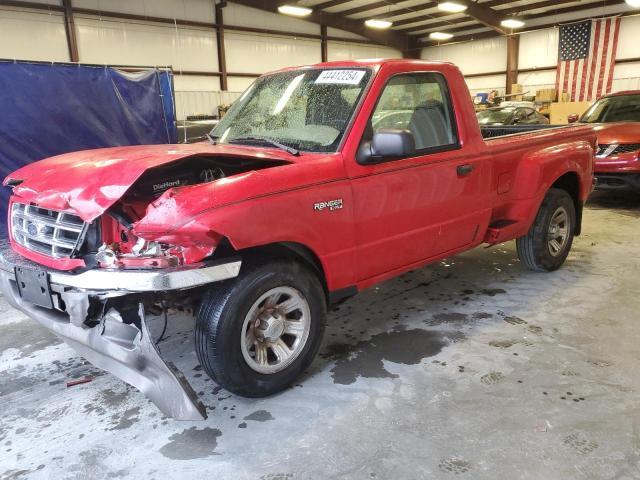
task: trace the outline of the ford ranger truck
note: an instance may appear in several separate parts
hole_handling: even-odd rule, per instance
[[[594,166],[597,188],[601,190],[623,190],[640,191],[640,91],[622,91],[602,97],[587,110],[578,121],[582,123],[593,124],[598,137],[598,146]],[[573,116],[570,120],[577,120],[577,116]]]
[[[33,163],[10,174],[3,183],[13,189],[9,207],[9,244],[2,247],[0,284],[8,302],[63,339],[89,361],[141,390],[167,415],[179,419],[202,419],[206,412],[186,380],[172,364],[162,360],[147,323],[169,309],[191,307],[195,308],[194,347],[202,367],[215,382],[235,394],[259,398],[285,389],[310,365],[320,346],[328,306],[395,276],[481,245],[515,240],[521,261],[530,269],[547,273],[561,267],[581,229],[582,207],[592,189],[595,135],[591,126],[567,126],[483,140],[464,77],[453,64],[412,60],[330,62],[264,74],[242,94],[204,142],[196,144],[119,147],[64,154]]]

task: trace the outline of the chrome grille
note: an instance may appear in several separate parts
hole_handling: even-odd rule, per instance
[[[81,218],[76,215],[66,212],[42,208],[34,205],[28,205],[20,203],[12,203],[11,226],[13,239],[22,246],[35,252],[55,258],[67,258],[72,257],[81,244],[88,225]]]

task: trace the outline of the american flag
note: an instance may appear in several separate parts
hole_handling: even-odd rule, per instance
[[[597,20],[591,20],[560,26],[559,54],[556,78],[556,88],[559,100],[564,92],[568,93],[571,101],[589,101],[611,91],[612,85],[620,22],[620,17]]]

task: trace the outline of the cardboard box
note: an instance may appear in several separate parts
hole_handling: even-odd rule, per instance
[[[549,89],[543,89],[537,90],[536,95],[536,102],[555,102],[557,99],[557,91],[553,87]]]
[[[555,125],[568,124],[568,115],[575,114],[582,115],[588,108],[592,102],[585,101],[587,102],[555,102],[550,104],[550,123]]]
[[[518,94],[523,92],[523,88],[521,84],[512,84],[511,87],[511,93],[513,96],[509,96],[509,100],[514,101],[522,101],[522,95],[513,95],[514,94]]]

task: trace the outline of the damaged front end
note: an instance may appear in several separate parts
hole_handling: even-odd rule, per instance
[[[176,306],[194,308],[206,287],[213,283],[234,278],[239,274],[241,263],[232,248],[219,248],[222,236],[207,229],[185,235],[171,235],[171,228],[212,205],[216,181],[253,173],[257,170],[287,163],[279,160],[193,155],[170,162],[160,162],[128,178],[129,186],[93,188],[91,202],[87,200],[89,184],[94,181],[89,175],[77,180],[79,186],[63,193],[44,188],[38,176],[24,181],[4,180],[15,189],[10,205],[9,231],[10,243],[0,243],[0,288],[10,304],[35,320],[61,338],[91,363],[113,374],[142,391],[165,415],[182,420],[206,419],[206,412],[190,385],[172,363],[163,360],[149,330],[147,314],[155,309]],[[137,229],[141,223],[165,226],[166,231],[141,235]],[[167,208],[174,200],[174,192],[191,192],[190,201]]]
[[[183,289],[193,289],[210,283],[236,277],[239,273],[241,262],[236,260],[154,271],[139,271],[90,270],[77,274],[41,270],[40,266],[18,256],[5,244],[0,247],[0,288],[10,304],[27,315],[58,336],[92,364],[113,374],[140,390],[167,416],[180,420],[200,420],[206,418],[206,411],[188,382],[172,363],[164,361],[150,333],[146,313],[177,291],[181,303],[189,303],[189,297]]]

